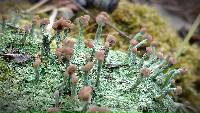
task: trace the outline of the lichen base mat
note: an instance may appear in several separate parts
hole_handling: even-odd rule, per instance
[[[96,19],[98,26],[94,42],[91,39],[84,44],[83,31],[84,26],[88,24],[89,19],[88,15],[79,17],[77,20],[80,31],[77,36],[70,36],[69,29],[71,29],[72,24],[69,20],[61,19],[54,23],[53,28],[56,32],[53,36],[47,33],[45,28],[48,23],[48,21],[44,19],[40,21],[40,28],[41,32],[36,32],[33,28],[35,28],[34,22],[31,30],[24,29],[21,33],[18,28],[12,27],[3,21],[1,25],[3,30],[3,34],[2,38],[5,43],[1,43],[1,54],[5,53],[9,56],[15,57],[13,61],[8,61],[8,67],[12,70],[11,77],[0,81],[1,90],[0,91],[0,112],[42,111],[90,111],[92,105],[99,106],[99,108],[95,107],[96,111],[137,111],[146,112],[144,111],[165,112],[173,112],[177,110],[177,107],[171,96],[173,93],[177,94],[181,94],[181,87],[177,86],[174,86],[173,80],[176,76],[185,72],[185,69],[174,69],[175,60],[171,57],[164,57],[161,52],[156,52],[156,44],[152,42],[152,36],[144,34],[145,30],[143,29],[134,36],[130,42],[129,48],[127,52],[123,52],[111,50],[111,46],[116,42],[112,35],[108,35],[106,42],[103,44],[100,39],[102,33],[102,29],[105,24],[107,16],[105,13],[100,13]],[[57,48],[56,49],[49,47],[53,39],[55,39]],[[146,47],[146,51],[139,52],[140,47]],[[74,37],[78,40],[74,41],[69,37]],[[106,107],[110,110],[104,108],[103,110],[101,107]],[[17,29],[18,33],[14,31]]]

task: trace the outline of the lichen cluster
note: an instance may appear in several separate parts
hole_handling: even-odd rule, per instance
[[[105,43],[101,41],[102,30],[108,20],[108,13],[102,12],[95,18],[98,26],[94,40],[88,40],[84,44],[84,39],[83,30],[89,23],[90,18],[87,14],[76,19],[76,22],[80,32],[74,36],[70,34],[70,30],[73,30],[74,24],[70,21],[62,18],[54,23],[53,28],[55,30],[55,34],[50,34],[46,31],[47,19],[41,19],[37,18],[37,21],[33,21],[32,26],[33,27],[21,29],[6,23],[5,19],[1,24],[3,36],[1,40],[5,41],[4,46],[1,46],[2,53],[10,54],[19,62],[13,61],[9,61],[8,66],[12,71],[14,77],[0,82],[1,89],[0,106],[2,112],[37,111],[97,111],[101,112],[120,111],[137,111],[144,112],[148,111],[161,112],[172,112],[177,111],[178,106],[173,100],[171,96],[173,94],[178,95],[182,92],[182,88],[179,86],[175,86],[174,80],[177,76],[185,73],[187,69],[181,68],[176,69],[173,67],[176,61],[172,56],[164,56],[161,52],[156,50],[156,44],[151,35],[146,35],[144,28],[131,38],[127,52],[112,50],[111,48],[116,42],[116,38],[112,35],[108,35]],[[23,57],[19,60],[15,58],[18,54],[32,56],[27,60],[22,60],[26,57]],[[50,45],[55,38],[56,42],[56,48],[51,48]],[[40,31],[33,30],[39,27]],[[76,41],[75,42],[72,38],[73,36]],[[141,48],[146,48],[146,50],[142,50]],[[40,23],[38,27],[37,23]]]
[[[178,84],[179,84],[183,87],[184,91],[182,95],[181,96],[192,103],[192,105],[200,109],[199,107],[200,105],[199,100],[200,102],[200,94],[198,88],[198,84],[195,83],[200,83],[199,71],[200,63],[200,51],[198,46],[194,44],[192,45],[182,45],[182,40],[178,37],[176,33],[157,12],[156,10],[152,8],[145,5],[138,4],[134,4],[127,1],[129,0],[121,0],[118,6],[115,11],[111,14],[110,18],[112,21],[112,23],[116,25],[119,29],[128,33],[129,34],[136,34],[141,27],[145,27],[147,28],[147,32],[152,35],[154,39],[158,41],[158,45],[157,49],[164,52],[166,54],[171,54],[176,55],[178,49],[183,48],[184,48],[183,54],[178,58],[176,66],[179,67],[186,67],[190,70],[189,71],[185,76],[178,77]],[[120,36],[113,30],[108,27],[106,27],[104,31],[105,32],[109,32],[113,33],[116,37],[118,41],[115,47],[116,48],[122,50],[126,50],[128,46],[129,40],[129,39]],[[92,36],[91,33],[93,30],[90,29],[85,32],[87,33],[87,37]]]

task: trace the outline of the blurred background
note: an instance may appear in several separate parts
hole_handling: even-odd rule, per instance
[[[148,33],[152,35],[157,42],[158,40],[158,46],[159,50],[167,54],[171,54],[176,55],[177,51],[181,49],[182,53],[177,60],[177,67],[185,67],[189,70],[188,74],[177,79],[175,82],[183,87],[183,94],[179,97],[174,97],[175,100],[181,103],[191,112],[194,108],[196,111],[200,111],[200,25],[196,28],[194,33],[192,33],[191,37],[187,43],[183,43],[183,42],[189,31],[190,31],[195,20],[200,14],[200,0],[0,0],[0,16],[6,15],[10,18],[17,24],[23,25],[31,22],[31,18],[35,15],[39,15],[41,17],[46,17],[53,21],[62,17],[72,20],[79,16],[89,12],[93,16],[97,15],[101,11],[107,11],[110,15],[110,22],[113,24],[110,26],[106,26],[103,33],[111,33],[118,38],[118,43],[114,49],[126,50],[128,45],[129,40],[118,31],[122,31],[126,35],[130,36],[135,34],[142,27],[146,27]],[[89,27],[84,31],[85,37],[89,38],[93,38],[96,30],[94,21],[92,21]]]

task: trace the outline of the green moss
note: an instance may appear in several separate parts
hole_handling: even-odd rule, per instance
[[[177,45],[180,41],[180,40],[173,30],[171,29],[154,9],[149,7],[145,5],[135,4],[129,3],[128,1],[124,0],[122,2],[121,0],[118,7],[112,14],[112,19],[115,24],[116,22],[116,26],[123,31],[127,32],[129,34],[134,34],[138,31],[139,31],[141,27],[145,27],[147,28],[147,32],[153,36],[155,40],[156,40],[163,46],[161,47],[165,47],[165,50],[168,50],[177,46]],[[127,42],[127,39],[126,39],[121,40]]]
[[[7,65],[5,61],[3,61],[0,57],[0,81],[4,81],[8,79],[9,79],[10,76],[11,78],[11,71]]]

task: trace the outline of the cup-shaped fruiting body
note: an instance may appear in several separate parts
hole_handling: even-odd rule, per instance
[[[90,106],[88,110],[86,111],[90,113],[97,112],[98,112],[98,107],[93,105],[94,106]]]
[[[61,18],[55,22],[54,23],[52,27],[54,30],[60,32],[62,30],[66,29],[70,29],[74,26],[73,25],[70,20],[66,20],[62,18]]]
[[[144,34],[147,30],[147,28],[146,27],[142,27],[139,32]]]
[[[93,48],[94,47],[93,43],[94,42],[90,39],[86,41],[85,44],[87,48]]]
[[[30,31],[30,27],[31,29],[30,25],[26,24],[28,25],[24,25],[23,29],[25,33],[29,33]]]
[[[97,65],[98,65],[97,69],[97,73],[96,76],[97,74],[96,85],[95,85],[98,89],[100,82],[100,73],[102,68],[102,64],[105,59],[105,51],[103,50],[99,50],[101,51],[96,52],[96,59],[98,60]]]
[[[153,40],[151,43],[151,46],[156,47],[158,47],[159,43],[157,41]]]
[[[177,86],[174,92],[175,92],[176,95],[180,95],[182,92],[182,87],[181,86]]]
[[[111,47],[116,43],[116,39],[115,36],[109,34],[108,36],[107,34],[106,42],[110,43],[109,44],[109,47]]]
[[[160,59],[164,59],[164,56],[162,52],[157,52],[157,57]]]
[[[94,63],[90,61],[88,62],[82,67],[82,71],[84,71],[84,81],[86,86],[89,85],[89,79],[88,81],[89,77],[88,79],[89,73],[89,72],[93,67]]]
[[[137,45],[138,43],[138,41],[134,39],[131,39],[130,41],[130,45],[133,46]]]
[[[94,63],[92,62],[87,62],[82,68],[83,71],[85,72],[89,72],[93,67]]]
[[[181,68],[180,70],[180,74],[183,75],[185,75],[188,71],[188,69],[186,68]]]
[[[87,54],[85,55],[86,63],[92,61],[91,55],[89,54]]]
[[[139,50],[138,52],[138,49],[134,47],[131,49],[132,53],[137,54],[141,53],[140,52]]]
[[[170,65],[175,65],[176,64],[176,60],[175,57],[170,57],[169,56],[168,61]]]
[[[40,26],[45,26],[49,24],[49,19],[47,18],[45,18],[40,21]]]
[[[65,39],[63,42],[63,44],[64,48],[69,47],[70,48],[74,48],[75,41],[74,43],[74,41],[69,39]]]
[[[88,15],[84,15],[76,19],[81,23],[79,24],[81,24],[85,26],[87,26],[89,24],[90,16]]]
[[[149,35],[144,36],[144,39],[146,39],[150,42],[154,41],[153,40],[153,37],[152,36],[148,34]]]
[[[96,53],[96,59],[101,62],[105,61],[104,60],[104,55],[105,51],[101,50],[97,52]]]
[[[153,52],[152,48],[150,47],[146,47],[146,52],[149,57]]]
[[[76,72],[76,67],[77,69],[76,65],[72,64],[70,64],[65,71],[65,75],[70,75],[70,76],[74,73]]]
[[[1,17],[2,21],[5,21],[9,18],[5,15],[2,15]]]
[[[92,107],[91,105],[87,111],[88,112],[111,112],[111,110],[106,107],[101,107],[95,106],[93,105]]]
[[[90,101],[92,90],[91,86],[84,86],[84,87],[80,89],[79,94],[78,96],[80,100],[85,101]]]
[[[40,21],[40,17],[37,15],[33,17],[32,22],[31,34],[32,38],[34,35],[34,31],[36,26],[39,22]]]
[[[74,72],[71,76],[71,81],[72,85],[76,85],[78,81],[77,74],[75,73]]]
[[[65,69],[64,76],[64,84],[68,84],[64,87],[66,87],[70,90],[71,90],[72,97],[73,96],[77,95],[76,94],[76,83],[78,82],[77,79],[75,71],[76,73],[76,65],[72,64],[71,64]],[[73,80],[72,82],[72,78],[73,76]]]
[[[63,57],[67,59],[69,61],[73,55],[73,51],[74,53],[73,48],[67,47],[68,48],[63,48],[63,52],[62,53]]]
[[[58,58],[58,61],[61,62],[62,57],[61,59],[62,56],[63,48],[56,48],[55,53],[55,54]]]
[[[39,15],[35,15],[32,20],[32,24],[35,25],[39,23],[40,19]]]
[[[140,72],[141,72],[142,76],[147,77],[149,77],[151,72],[151,70],[147,68],[142,68]]]
[[[96,21],[98,25],[105,25],[109,20],[109,16],[106,12],[103,12],[99,13],[96,17]]]
[[[39,56],[40,55],[35,55],[35,59],[33,63],[33,68],[38,68],[41,64],[41,60]]]

